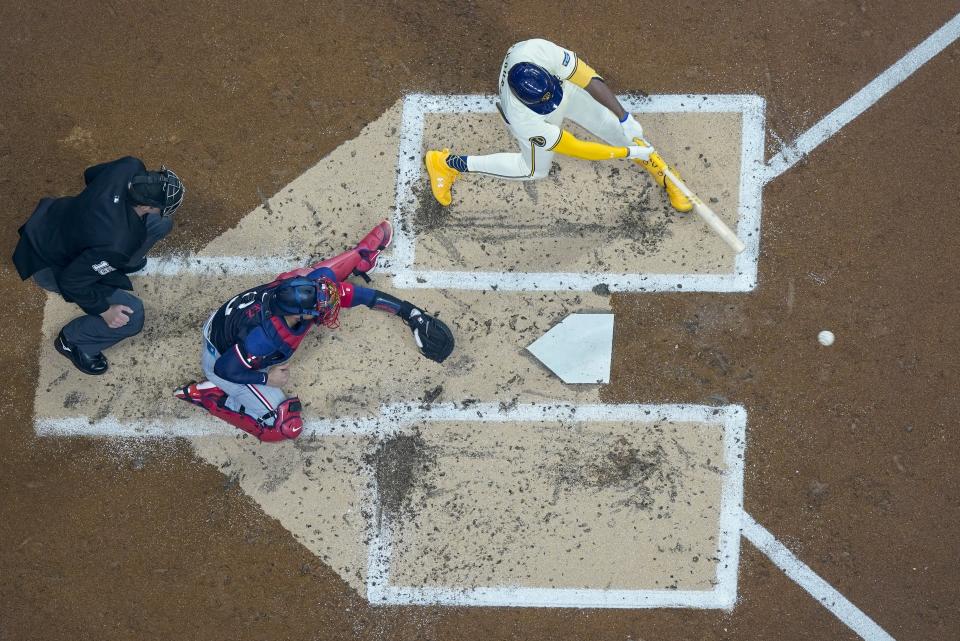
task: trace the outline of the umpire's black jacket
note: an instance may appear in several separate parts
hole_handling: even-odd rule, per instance
[[[129,264],[131,258],[146,241],[145,221],[133,211],[134,203],[128,201],[128,184],[134,175],[146,171],[144,163],[137,158],[126,157],[90,167],[84,173],[86,188],[77,196],[41,200],[31,217],[19,230],[20,238],[12,259],[22,280],[47,267],[52,269],[62,296],[69,302],[74,302],[89,314],[98,314],[108,309],[107,297],[118,288],[130,290],[133,286],[125,272],[135,271],[136,267]]]

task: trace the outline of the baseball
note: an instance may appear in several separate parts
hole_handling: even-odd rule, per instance
[[[828,330],[824,330],[818,333],[818,341],[821,345],[825,346],[829,346],[833,344],[835,338],[833,333]]]

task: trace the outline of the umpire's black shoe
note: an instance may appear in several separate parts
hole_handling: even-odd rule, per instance
[[[98,353],[92,356],[86,354],[79,350],[74,343],[67,340],[61,330],[58,336],[55,340],[55,347],[58,352],[71,360],[75,367],[86,374],[93,375],[103,375],[108,369],[108,363],[106,358],[102,353]]]

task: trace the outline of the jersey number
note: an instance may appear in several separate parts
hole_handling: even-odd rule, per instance
[[[229,316],[234,309],[234,304],[237,303],[236,308],[237,310],[241,310],[253,304],[256,300],[258,296],[258,292],[254,291],[239,295],[230,300],[225,307],[224,316]]]

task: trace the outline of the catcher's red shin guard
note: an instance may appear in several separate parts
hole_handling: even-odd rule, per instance
[[[231,410],[225,407],[223,403],[226,399],[225,395],[216,402],[204,405],[204,408],[211,414],[235,427],[244,431],[256,437],[261,440],[267,440],[262,438],[263,433],[266,431],[261,423],[252,417],[244,413]]]
[[[192,382],[174,391],[174,397],[181,399],[204,408],[206,402],[218,400],[226,396],[225,392],[213,383],[208,381],[199,382]]]
[[[393,235],[393,229],[391,224],[387,219],[383,220],[358,243],[355,249],[360,255],[361,259],[354,269],[354,273],[363,276],[375,269],[378,258],[381,252],[391,244]]]
[[[288,439],[296,439],[301,434],[303,423],[301,416],[302,405],[298,397],[291,397],[279,404],[275,413],[275,417],[272,427],[265,426],[260,436],[260,440],[272,442]]]
[[[251,416],[244,413],[231,410],[224,405],[227,395],[218,387],[209,381],[200,383],[192,383],[174,392],[176,397],[203,408],[212,415],[254,436],[262,441],[272,442],[296,438],[302,429],[302,421],[300,417],[300,403],[297,397],[285,400],[278,408],[273,428],[266,426]],[[274,429],[278,426],[282,429]]]
[[[391,223],[387,220],[383,220],[375,227],[352,249],[307,267],[295,269],[278,276],[278,280],[299,276],[304,276],[321,267],[328,267],[335,275],[337,281],[342,281],[352,275],[359,275],[366,278],[366,274],[374,269],[380,252],[388,247],[392,241],[393,231]]]

